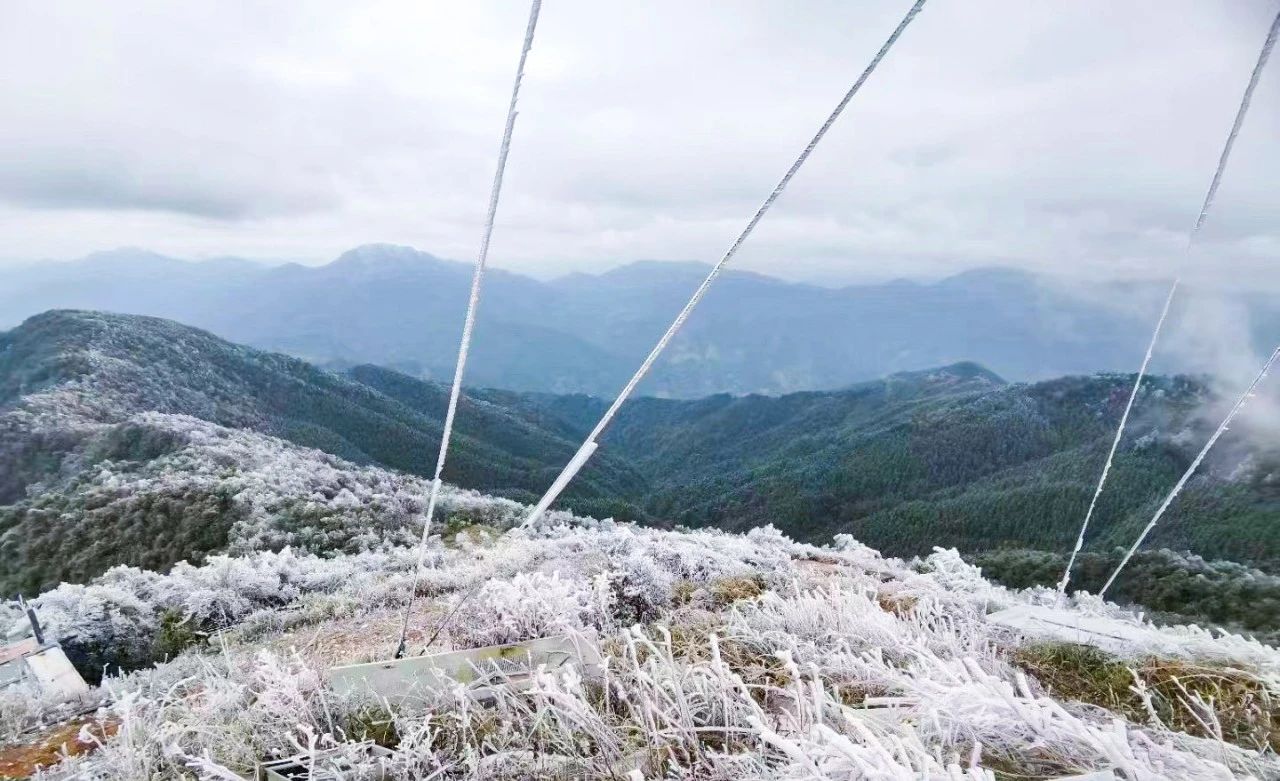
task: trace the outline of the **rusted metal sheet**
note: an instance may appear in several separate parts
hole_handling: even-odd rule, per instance
[[[19,659],[28,654],[38,651],[40,646],[37,640],[33,637],[29,637],[20,641],[3,646],[0,646],[0,664],[4,664]]]

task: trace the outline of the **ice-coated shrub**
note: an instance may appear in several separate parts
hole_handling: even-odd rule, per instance
[[[572,632],[601,629],[608,623],[610,595],[605,582],[599,578],[592,580],[562,577],[557,571],[549,575],[536,572],[505,579],[494,579],[484,584],[478,591],[459,608],[449,628],[454,647],[479,647],[517,642]]]
[[[47,636],[61,641],[68,657],[86,679],[92,682],[102,677],[104,670],[130,669],[153,662],[153,642],[159,626],[159,616],[154,607],[128,589],[112,584],[73,585],[64,584],[33,601]]]
[[[989,582],[982,575],[981,569],[963,560],[955,548],[946,549],[935,547],[934,552],[922,560],[917,559],[913,563],[918,575],[914,578],[904,578],[903,592],[930,592],[939,598],[977,598],[995,606],[1002,606],[1008,602],[1008,591]]]
[[[656,620],[663,610],[671,606],[676,578],[671,572],[665,569],[642,551],[634,550],[615,562],[614,567],[605,575],[611,594],[611,603],[615,619],[624,626]]]
[[[520,523],[528,512],[527,506],[508,499],[486,495],[477,491],[450,486],[445,486],[441,492],[436,517],[454,520],[461,520],[471,524],[485,525],[504,530]]]
[[[20,684],[0,688],[0,746],[21,741],[22,736],[44,724],[56,722],[81,708],[81,703],[75,700],[69,701],[59,695],[43,694],[34,687]]]
[[[401,547],[324,558],[290,550],[208,562],[162,575],[121,568],[87,587],[66,587],[46,597],[51,609],[123,629],[148,610],[188,610],[193,621],[236,615],[241,623],[215,647],[107,683],[116,696],[108,715],[128,728],[93,755],[69,760],[49,779],[232,778],[256,758],[315,754],[326,747],[359,753],[352,741],[371,734],[394,748],[388,767],[392,778],[635,777],[686,779],[992,779],[995,768],[1012,776],[1055,777],[1117,768],[1129,778],[1280,777],[1280,763],[1273,754],[1129,720],[1122,714],[1060,702],[1011,663],[1024,638],[989,622],[988,609],[1004,603],[1046,604],[1043,591],[1016,592],[989,585],[947,550],[913,564],[882,557],[850,540],[825,548],[795,544],[768,528],[753,535],[663,531],[600,523],[587,528],[556,526],[509,533],[481,546],[430,546],[419,587],[436,616],[458,608],[444,635],[454,647],[477,647],[574,631],[606,657],[603,669],[586,674],[572,666],[534,671],[520,692],[499,690],[482,708],[466,684],[434,691],[424,702],[402,706],[327,690],[321,669],[304,654],[311,638],[394,625],[413,576],[416,550]],[[1075,596],[1063,608],[1128,623],[1132,658],[1163,654],[1246,669],[1266,692],[1280,691],[1280,653],[1259,644],[1194,628],[1157,628],[1101,600]],[[751,582],[749,599],[670,605],[675,583],[713,592],[717,583]],[[654,616],[638,627],[618,602],[625,595]],[[1195,705],[1207,726],[1231,716],[1207,701]],[[125,610],[119,594],[131,593],[135,616]],[[278,636],[306,623],[301,635]]]

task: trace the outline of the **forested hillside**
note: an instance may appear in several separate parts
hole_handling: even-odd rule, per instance
[[[716,396],[693,402],[641,398],[627,405],[603,441],[601,452],[622,456],[650,481],[642,505],[651,516],[688,525],[743,529],[770,522],[803,539],[818,541],[845,532],[897,556],[927,553],[935,544],[970,551],[1009,546],[1065,551],[1074,540],[1133,378],[1128,375],[1065,378],[1029,385],[1008,383],[969,363],[938,370],[898,375],[841,391],[746,397]],[[1154,532],[1149,544],[1274,567],[1280,559],[1280,448],[1244,414]],[[1131,542],[1208,437],[1221,403],[1203,382],[1189,378],[1154,377],[1145,383],[1108,487],[1099,504],[1090,548],[1104,549]],[[526,395],[510,402],[525,404],[585,431],[601,413],[603,402],[591,398]]]
[[[376,463],[416,474],[429,474],[434,468],[442,417],[444,391],[435,385],[415,381],[411,391],[399,391],[387,372],[370,368],[358,371],[359,383],[296,359],[232,344],[199,330],[161,319],[82,312],[55,311],[38,316],[0,337],[0,404],[10,405],[29,393],[75,405],[75,411],[96,422],[116,422],[130,414],[152,411],[189,415],[221,425],[253,429],[359,463]],[[509,492],[526,495],[542,489],[555,462],[570,457],[577,443],[538,428],[514,411],[485,403],[466,403],[461,408],[457,436],[444,477],[448,481],[501,494]],[[26,483],[40,477],[30,471],[53,456],[39,443],[26,460],[30,431],[9,429],[0,444],[6,464],[18,450],[18,468],[5,470],[0,480],[0,502],[21,496]],[[626,468],[605,456],[583,478],[578,489],[580,498],[609,497],[635,492],[638,481]]]
[[[405,487],[406,476],[360,466],[374,464],[424,476],[432,473],[440,435],[439,388],[418,382],[402,402],[371,387],[290,358],[233,345],[196,329],[160,319],[81,312],[51,312],[35,317],[0,338],[0,593],[29,592],[64,581],[80,582],[122,562],[157,570],[250,540],[264,547],[299,546],[320,552],[343,548],[362,526],[368,535],[402,527],[416,519],[424,486]],[[445,478],[450,482],[524,498],[541,489],[577,445],[524,419],[515,411],[476,401],[464,405]],[[575,499],[606,513],[616,508],[617,497],[640,493],[643,480],[626,466],[606,455],[574,486]],[[370,383],[384,375],[370,368],[357,373]],[[297,537],[300,528],[321,529]]]
[[[0,336],[0,538],[10,589],[85,578],[121,561],[157,568],[252,538],[267,548],[287,544],[322,550],[334,539],[290,536],[314,515],[321,528],[413,523],[413,503],[384,471],[369,472],[371,483],[344,483],[329,458],[430,476],[445,402],[444,388],[385,369],[361,365],[340,376],[282,356],[240,347],[167,320],[78,312],[50,312]],[[562,505],[601,517],[742,530],[770,523],[801,539],[820,542],[846,532],[896,555],[924,554],[937,544],[975,553],[1010,547],[1065,551],[1077,530],[1131,380],[1128,376],[1073,377],[1031,385],[1010,384],[975,364],[959,364],[829,391],[771,397],[718,395],[695,401],[643,398],[628,403]],[[463,399],[446,481],[530,502],[547,487],[607,404],[600,398],[475,389]],[[1150,544],[1275,569],[1280,536],[1276,451],[1245,415],[1153,535]],[[1146,386],[1089,540],[1089,550],[1104,552],[1132,540],[1207,435],[1218,400],[1200,381],[1154,377]],[[290,470],[322,477],[294,480]],[[273,533],[244,532],[266,523]]]

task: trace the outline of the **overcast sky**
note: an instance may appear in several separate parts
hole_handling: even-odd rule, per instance
[[[0,25],[0,255],[9,261],[75,257],[98,250],[133,245],[191,259],[227,255],[320,263],[361,242],[396,242],[465,261],[474,258],[511,80],[529,7],[521,2],[31,2],[6,3]],[[743,251],[738,266],[795,279],[834,282],[946,274],[997,263],[1092,276],[1164,275],[1176,263],[1271,18],[1276,0],[931,0]],[[905,11],[908,0],[807,2],[546,0],[529,66],[492,254],[492,264],[540,276],[602,269],[638,258],[715,261]],[[1262,82],[1193,267],[1227,278],[1280,280],[1280,66],[1279,57]]]

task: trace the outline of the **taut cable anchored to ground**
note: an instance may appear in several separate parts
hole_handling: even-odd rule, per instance
[[[597,441],[618,411],[666,348],[728,262],[732,259],[857,93],[911,22],[923,8],[926,0],[917,0],[913,5],[769,195],[722,258],[716,263],[634,374],[629,380],[546,493],[524,521],[526,526],[537,521],[567,486],[598,447]]]
[[[477,256],[449,399],[419,547],[412,587],[406,602],[401,631],[395,657],[400,658],[404,655],[411,611],[424,567],[427,542],[442,482],[441,478],[446,459],[457,408],[486,266],[487,258],[517,114],[517,104],[526,62],[532,45],[542,0],[532,0],[526,31],[513,85],[481,242]]]
[[[1158,317],[1135,381],[1128,398],[1098,482],[1068,562],[1058,586],[1059,595],[1064,595],[1077,557],[1082,548],[1088,527],[1111,470],[1116,452],[1121,441],[1134,404],[1181,281],[1181,268],[1205,222],[1218,190],[1234,145],[1242,127],[1255,90],[1280,32],[1280,13],[1278,13],[1270,28],[1245,90],[1229,134],[1223,148],[1211,182],[1194,225],[1188,237],[1185,253]]]
[[[1196,471],[1209,451],[1217,441],[1228,429],[1230,424],[1267,375],[1280,355],[1280,347],[1277,347],[1270,356],[1259,373],[1233,406],[1221,423],[1159,507],[1157,511],[1098,593],[1103,597],[1140,546]]]

